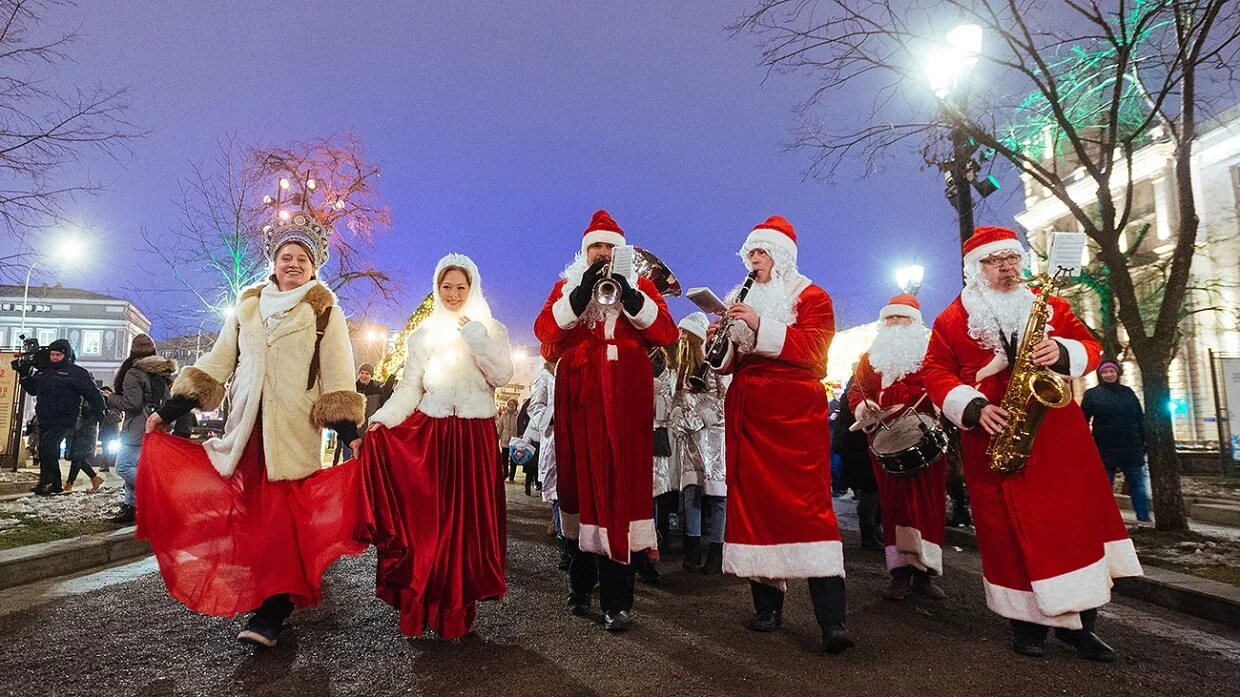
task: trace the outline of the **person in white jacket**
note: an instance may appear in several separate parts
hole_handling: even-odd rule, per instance
[[[405,635],[418,636],[428,627],[447,640],[468,635],[479,601],[497,599],[505,593],[506,512],[501,473],[495,468],[496,428],[495,389],[510,381],[514,371],[506,328],[491,316],[477,267],[468,257],[450,253],[436,265],[433,314],[408,338],[407,357],[400,382],[390,400],[372,416],[362,457],[371,468],[372,499],[379,531],[374,537],[378,551],[377,595],[401,611],[400,629]]]

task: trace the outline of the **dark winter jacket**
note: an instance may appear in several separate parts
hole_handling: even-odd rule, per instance
[[[66,457],[71,461],[89,460],[94,457],[97,448],[100,423],[91,418],[89,405],[84,403],[80,419],[75,430],[69,436],[66,445]]]
[[[1101,383],[1085,392],[1081,405],[1083,412],[1091,424],[1094,440],[1107,466],[1115,470],[1130,469],[1144,465],[1144,446],[1143,409],[1133,389],[1118,383]]]
[[[122,444],[133,446],[140,445],[144,436],[146,418],[166,400],[170,392],[171,376],[176,370],[175,361],[158,356],[150,356],[136,360],[125,374],[121,392],[110,397],[108,405],[124,414],[119,438]]]
[[[847,402],[841,400],[841,407],[836,418],[831,425],[831,450],[841,457],[843,485],[857,493],[877,491],[877,484],[869,454],[867,437],[862,430],[850,431],[849,427],[856,422],[853,413],[846,408]],[[849,394],[854,382],[850,379],[843,394]]]
[[[74,363],[72,349],[66,340],[57,340],[48,347],[65,354],[65,358],[21,379],[21,386],[28,393],[36,397],[35,411],[40,423],[46,427],[76,423],[82,410],[83,400],[87,402],[89,418],[97,422],[103,420],[105,407],[102,395],[90,373]]]

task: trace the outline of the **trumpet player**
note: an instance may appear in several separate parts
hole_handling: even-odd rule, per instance
[[[597,211],[584,233],[579,254],[552,290],[534,326],[545,359],[556,361],[554,442],[555,440],[561,525],[571,553],[569,611],[582,617],[590,613],[592,589],[598,585],[606,630],[625,631],[632,622],[634,579],[632,555],[657,545],[652,512],[654,416],[654,376],[648,354],[651,348],[671,345],[677,338],[677,329],[658,290],[649,278],[606,274],[617,246],[626,244],[624,232],[605,210]]]
[[[934,322],[923,374],[931,400],[960,428],[965,473],[983,565],[984,584],[988,607],[1012,622],[1014,651],[1025,656],[1043,656],[1048,628],[1086,659],[1111,662],[1116,654],[1096,633],[1098,608],[1109,602],[1114,578],[1143,574],[1079,405],[1048,409],[1036,433],[1027,464],[1013,475],[994,470],[986,449],[991,438],[1004,431],[1013,415],[1001,407],[1035,303],[1035,293],[1025,284],[1022,271],[1028,264],[1028,253],[1012,230],[994,227],[977,228],[964,247],[965,288]],[[1079,378],[1099,365],[1100,345],[1061,298],[1050,296],[1046,335],[1032,349],[1031,364],[1070,379]]]
[[[837,654],[855,645],[845,628],[845,594],[842,543],[831,499],[828,396],[821,382],[826,372],[828,349],[835,330],[832,302],[827,293],[797,270],[797,235],[791,223],[779,216],[772,216],[753,229],[738,253],[755,281],[744,302],[733,302],[726,315],[728,346],[716,372],[734,375],[725,399],[725,447],[728,491],[723,571],[749,579],[755,614],[745,626],[752,631],[773,632],[781,626],[786,587],[789,579],[807,579],[816,618],[822,632],[823,650]],[[711,327],[711,340],[722,330],[718,322]]]
[[[892,581],[882,595],[889,600],[902,601],[911,590],[931,599],[944,599],[944,593],[933,581],[933,577],[943,575],[942,548],[945,536],[946,514],[945,507],[947,463],[943,456],[916,472],[898,475],[889,473],[871,456],[875,477],[878,485],[886,562]],[[911,293],[894,296],[881,310],[878,334],[866,353],[862,355],[848,397],[849,406],[859,420],[878,415],[883,409],[902,404],[933,416],[934,407],[926,400],[922,369],[930,333],[922,318],[919,301]]]

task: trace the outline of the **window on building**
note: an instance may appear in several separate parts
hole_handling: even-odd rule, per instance
[[[7,348],[8,346],[6,340],[6,332],[4,328],[0,328],[0,348]]]
[[[102,332],[98,330],[85,330],[82,335],[82,354],[90,356],[97,356],[101,354],[102,336]]]
[[[58,331],[55,329],[37,329],[37,337],[38,341],[41,346],[46,346],[58,338]]]

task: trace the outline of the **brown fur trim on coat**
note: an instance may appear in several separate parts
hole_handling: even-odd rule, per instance
[[[194,400],[200,410],[205,411],[211,411],[219,407],[225,397],[225,390],[224,385],[213,378],[203,370],[191,366],[184,369],[175,381],[172,387],[172,395],[180,397],[184,397]]]
[[[312,408],[309,418],[314,426],[324,428],[331,424],[346,421],[351,421],[360,426],[365,417],[365,398],[359,393],[352,391],[341,390],[321,395]]]

